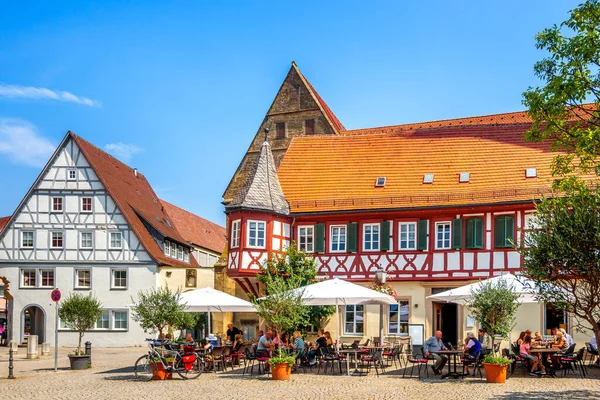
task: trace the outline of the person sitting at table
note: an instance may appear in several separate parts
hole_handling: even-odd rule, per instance
[[[551,358],[553,367],[557,369],[562,369],[562,364],[560,361],[560,357],[564,356],[564,352],[569,348],[569,346],[564,335],[562,331],[558,330],[555,342],[551,347],[556,348],[560,351],[552,355]]]
[[[531,339],[532,339],[530,335],[525,335],[519,347],[520,356],[530,361],[532,365],[531,366],[530,375],[537,376],[536,372],[540,366],[540,360],[535,356],[531,355],[530,348],[531,350]]]
[[[560,332],[562,333],[564,338],[569,346],[572,346],[574,343],[572,336],[568,334],[564,328],[560,328],[559,331]]]
[[[243,342],[243,338],[242,334],[237,334],[236,336],[235,334],[232,350],[233,353],[238,353],[244,343]]]
[[[334,343],[330,333],[329,331],[325,331],[324,334],[324,335],[326,339],[326,346],[328,347],[332,347]]]
[[[280,336],[279,340],[281,346],[288,347],[290,346],[289,335],[287,332],[283,332]]]
[[[491,349],[491,339],[489,335],[487,333],[486,329],[482,328],[481,327],[478,331],[478,335],[477,339],[480,344],[481,348],[485,350],[490,349]]]
[[[538,345],[542,343],[543,339],[542,335],[538,332],[535,332],[534,336],[532,340],[532,344],[534,341],[536,345],[537,343]]]
[[[235,336],[241,334],[243,335],[243,332],[236,327],[233,326],[230,322],[227,326],[226,336],[226,340],[232,342],[234,342],[235,338]]]
[[[446,346],[442,342],[442,331],[436,331],[434,335],[425,341],[423,346],[423,350],[425,357],[432,358],[436,361],[432,367],[435,374],[438,376],[448,360],[447,356],[434,353],[441,350],[447,350]]]
[[[465,347],[465,354],[469,361],[475,361],[478,355],[482,348],[481,344],[479,342],[475,337],[474,333],[468,331],[467,336],[468,341]]]
[[[310,365],[313,366],[316,364],[316,359],[315,357],[318,353],[320,348],[326,348],[327,346],[327,340],[324,334],[325,334],[324,330],[320,329],[318,331],[318,338],[315,343],[315,345],[311,347],[308,353],[308,357],[310,362]]]
[[[263,335],[262,335],[258,342],[256,353],[266,357],[270,356],[270,352],[274,349],[275,345],[273,342],[273,331],[269,330]]]
[[[524,331],[522,331],[519,336],[518,341],[517,339],[516,343],[519,347],[523,342],[524,339],[526,335],[526,332]]]
[[[296,330],[293,334],[293,342],[291,346],[294,350],[296,357],[297,357],[302,354],[303,350],[304,352],[305,344],[303,340],[300,332]]]

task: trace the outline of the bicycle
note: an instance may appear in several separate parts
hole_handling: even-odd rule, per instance
[[[192,346],[184,346],[184,350],[180,351],[178,346],[176,346],[167,341],[162,342],[147,338],[149,349],[148,354],[142,356],[135,362],[134,369],[134,373],[136,378],[141,381],[149,381],[154,379],[161,366],[168,373],[176,372],[182,379],[195,379],[199,377],[203,371],[203,359],[194,351],[188,348]],[[162,354],[156,349],[156,345],[162,345],[165,349]],[[173,363],[167,362],[165,355],[173,355]]]

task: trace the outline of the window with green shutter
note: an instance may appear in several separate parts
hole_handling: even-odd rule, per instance
[[[465,247],[468,249],[483,249],[484,231],[484,222],[483,218],[471,218],[466,221],[465,238]]]
[[[419,220],[417,226],[417,249],[420,250],[427,250],[428,246],[428,227],[429,221],[427,220]]]
[[[324,253],[325,251],[325,224],[321,223],[315,225],[315,252],[320,253]]]
[[[461,249],[462,247],[462,219],[458,218],[452,220],[452,248],[455,249]]]
[[[508,248],[513,247],[514,233],[514,216],[497,216],[494,221],[494,246],[497,248]]]
[[[391,222],[389,221],[382,221],[380,225],[380,250],[382,251],[386,251],[390,250],[390,242],[391,226]]]
[[[348,237],[347,238],[347,251],[350,252],[356,252],[357,250],[357,223],[348,223],[347,226]]]

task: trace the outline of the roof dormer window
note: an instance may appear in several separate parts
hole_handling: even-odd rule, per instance
[[[470,181],[470,172],[461,172],[459,176],[459,183],[469,183]]]
[[[385,187],[386,181],[386,177],[378,177],[376,180],[375,187]]]
[[[533,178],[537,177],[537,168],[526,168],[525,173],[525,177],[528,178]]]
[[[432,173],[426,173],[424,174],[423,183],[425,184],[429,184],[433,183],[434,179],[434,174]]]

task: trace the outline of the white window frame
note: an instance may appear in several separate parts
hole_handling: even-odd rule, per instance
[[[254,220],[247,220],[247,247],[252,248],[259,248],[263,249],[266,248],[267,234],[267,225],[266,221]],[[262,238],[259,238],[259,234],[261,231],[259,227],[261,223],[263,227],[262,231],[263,233],[263,245],[259,245],[259,241]],[[251,232],[254,231],[256,235],[254,239],[255,239],[255,245],[251,245]],[[256,224],[256,228],[252,231],[251,226],[254,222]]]
[[[409,325],[410,321],[410,300],[403,298],[399,298],[401,299],[397,299],[397,303],[393,305],[388,305],[387,310],[387,334],[390,336],[408,336],[408,332],[406,333],[400,333],[400,326],[404,324]],[[398,307],[396,311],[392,311],[398,314],[398,322],[394,322],[397,326],[397,332],[391,332],[391,328],[392,324],[390,321],[391,313],[392,313],[391,306],[396,306]],[[405,322],[401,321],[400,316],[401,305],[399,303],[406,303],[408,311],[407,321]]]
[[[51,203],[50,207],[51,209],[51,213],[60,213],[64,212],[64,206],[65,200],[64,202],[64,197],[60,196],[52,196],[51,199]],[[55,200],[60,200],[60,209],[56,209],[55,206]]]
[[[179,260],[183,260],[184,258],[184,247],[182,245],[178,245],[177,248],[177,259]]]
[[[108,245],[109,249],[122,249],[123,247],[123,236],[122,232],[118,231],[111,231],[113,232],[109,232],[108,239]],[[118,234],[120,239],[119,240],[119,246],[113,246],[113,235],[115,235]]]
[[[20,288],[34,288],[38,287],[38,282],[39,278],[38,276],[37,269],[35,268],[21,268],[20,271]],[[32,285],[25,285],[25,273],[26,271],[31,272],[33,272],[34,284]]]
[[[111,315],[111,319],[112,327],[111,325],[112,330],[119,331],[127,331],[129,327],[129,314],[127,310],[112,310]],[[125,321],[126,327],[122,328],[123,327],[117,328],[116,325],[116,314],[119,313],[125,313]]]
[[[188,248],[184,248],[184,256],[183,261],[187,263],[191,262],[190,261],[190,249]]]
[[[170,241],[165,239],[163,243],[164,250],[164,254],[169,257],[170,257],[171,242]]]
[[[124,290],[128,289],[129,278],[128,269],[124,268],[113,268],[111,270],[110,285],[110,289],[113,290]],[[116,286],[115,283],[115,273],[117,272],[125,272],[125,286]],[[123,278],[118,278],[121,279]]]
[[[51,231],[50,234],[50,248],[53,249],[59,249],[64,248],[65,240],[65,235],[63,231]],[[60,246],[54,246],[54,235],[56,234],[60,234],[61,236],[61,241],[62,245]]]
[[[365,305],[344,305],[343,320],[343,329],[344,335],[349,336],[364,336],[366,320],[365,321],[366,313],[366,309]],[[347,319],[348,307],[353,307],[352,313],[354,313],[353,330],[351,331],[347,331]],[[357,325],[356,316],[358,312],[356,307],[362,307],[362,331],[357,331]]]
[[[302,225],[298,227],[298,241],[297,241],[299,249],[304,249],[308,253],[313,253],[314,251],[315,238],[314,225]],[[309,238],[311,239],[309,244]]]
[[[441,221],[435,223],[435,249],[438,250],[447,250],[451,249],[452,243],[452,225],[451,221]],[[440,244],[440,240],[438,236],[438,227],[442,225],[449,227],[447,231],[448,237],[447,239],[445,237],[441,239],[444,243],[447,240],[448,244],[446,247],[443,242],[441,247]]]
[[[238,248],[240,244],[241,221],[241,220],[239,219],[231,222],[231,248]]]
[[[112,314],[111,310],[107,309],[103,309],[100,318],[97,320],[93,330],[103,331],[107,331],[111,329],[111,314]],[[98,323],[100,322],[104,322],[105,320],[108,326],[106,327],[98,327]],[[103,318],[104,315],[106,315],[106,319]]]
[[[363,224],[363,233],[362,242],[363,251],[368,252],[374,252],[380,250],[380,223],[369,223],[367,224]],[[367,228],[371,228],[371,232],[368,235],[370,235],[370,240],[367,242]],[[373,232],[373,228],[376,228],[377,231],[376,234]],[[376,241],[372,237],[376,235]],[[367,249],[367,245],[371,245],[369,249]]]
[[[342,253],[347,251],[347,225],[330,225],[330,237],[329,244],[330,252],[335,253]],[[334,234],[334,229],[343,229],[343,235],[339,231],[338,234]],[[338,249],[334,250],[334,243],[337,244],[337,248]],[[337,242],[334,241],[334,238],[337,238]],[[340,245],[343,245],[343,249],[340,248]],[[341,239],[343,237],[343,242]]]
[[[94,198],[91,196],[82,196],[80,199],[80,212],[83,213],[93,213]],[[88,199],[90,200],[90,209],[88,210],[84,210],[84,200],[85,200]]]
[[[413,250],[417,249],[417,222],[399,222],[398,227],[398,251]],[[404,225],[406,228],[406,239],[404,240],[406,243],[406,247],[402,247],[403,238],[403,234],[402,229]],[[411,248],[410,244],[411,240],[410,239],[410,229],[411,225],[413,229],[413,245]]]
[[[38,287],[43,288],[51,288],[55,287],[56,283],[55,269],[49,268],[39,268],[38,271],[39,279],[39,283]],[[44,274],[46,272],[50,272],[52,275],[52,284],[50,285],[45,285],[43,284]]]
[[[35,231],[25,230],[27,231],[21,231],[20,244],[20,248],[29,249],[34,249],[35,247]],[[24,241],[24,234],[26,234],[27,233],[31,233],[32,237],[31,238],[31,246],[25,246]]]
[[[75,169],[68,169],[67,172],[67,180],[71,181],[75,181],[77,178],[77,170]],[[71,177],[71,173],[75,174],[73,175],[75,176]]]
[[[74,271],[74,288],[76,289],[87,290],[91,289],[92,281],[92,272],[90,268],[75,268]],[[89,285],[87,286],[80,286],[79,283],[79,274],[80,270],[82,272],[88,272],[89,274]]]
[[[80,231],[79,245],[80,249],[84,249],[88,250],[94,248],[94,232],[92,231],[82,231],[81,233]],[[90,236],[90,245],[88,246],[84,246],[84,235],[86,235],[89,234]]]

